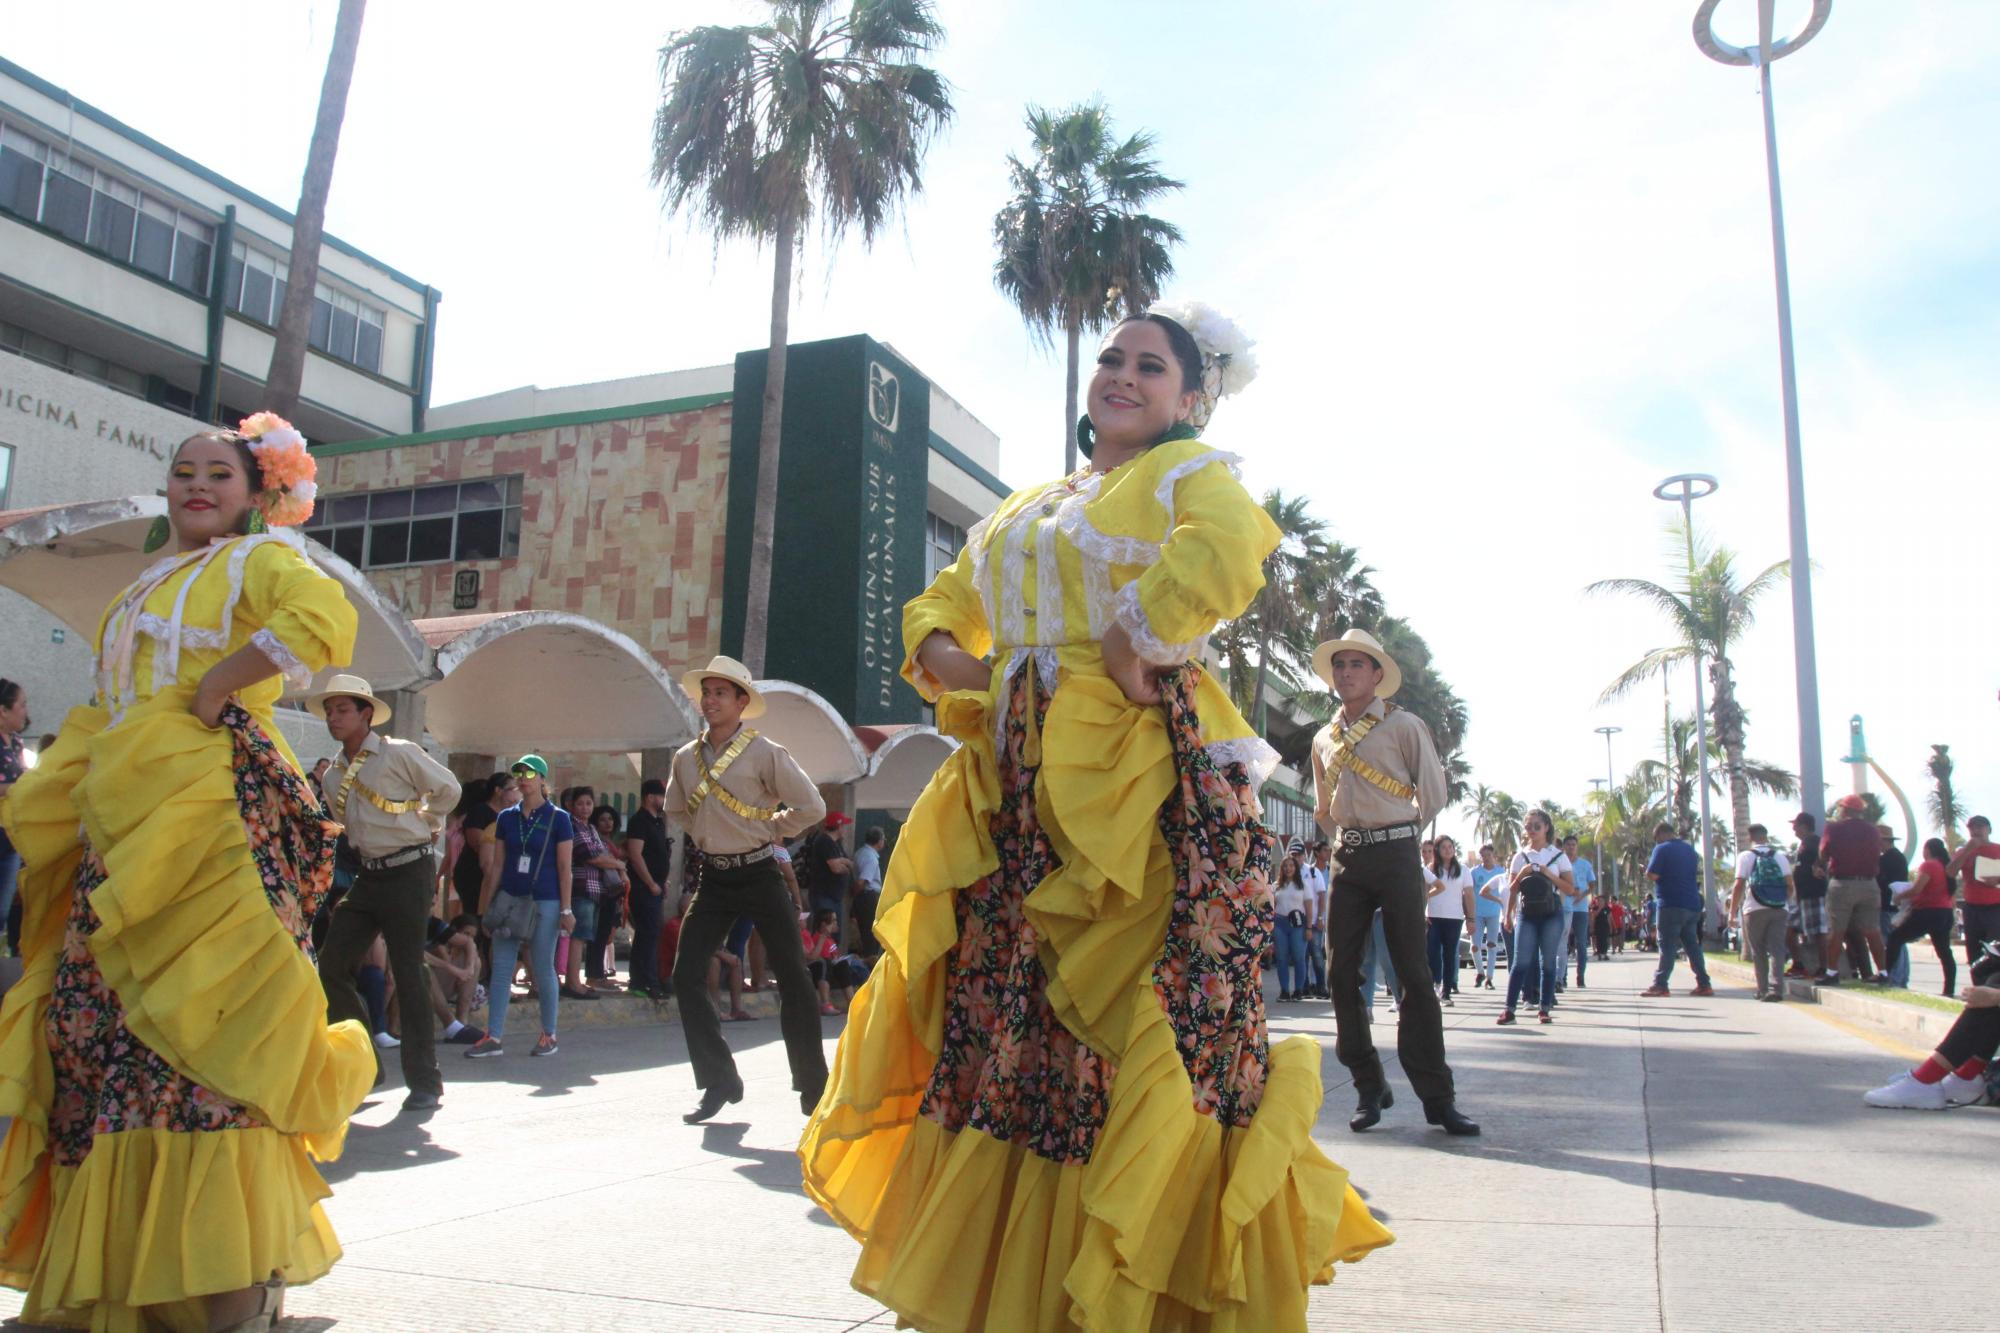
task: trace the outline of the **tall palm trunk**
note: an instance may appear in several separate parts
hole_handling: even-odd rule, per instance
[[[1078,402],[1079,392],[1081,324],[1072,314],[1066,322],[1066,385],[1064,442],[1066,475],[1075,472],[1078,466],[1078,448],[1076,432],[1080,416]]]
[[[1258,650],[1258,666],[1249,717],[1260,736],[1267,733],[1265,694],[1268,677],[1271,631],[1269,624],[1269,607],[1261,604],[1258,608],[1259,615],[1260,635]],[[1260,604],[1270,594],[1268,586],[1258,594]]]
[[[1744,714],[1734,697],[1731,666],[1727,658],[1718,656],[1708,666],[1712,696],[1712,715],[1716,736],[1723,749],[1730,792],[1732,828],[1736,847],[1748,849],[1752,844],[1749,833],[1750,813],[1750,792],[1745,760],[1746,731]]]
[[[285,298],[279,317],[263,406],[285,418],[295,414],[300,397],[327,202],[364,18],[365,0],[340,0],[334,33],[294,224]],[[215,257],[218,264],[227,263],[227,255]]]
[[[801,224],[797,215],[781,218],[777,231],[770,323],[770,342],[763,395],[743,641],[743,661],[753,679],[763,677],[768,633],[770,592],[789,330],[789,295]]]

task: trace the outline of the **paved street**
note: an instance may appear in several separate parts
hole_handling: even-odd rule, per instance
[[[1463,1104],[1486,1128],[1480,1140],[1451,1140],[1425,1126],[1408,1086],[1392,1073],[1399,1100],[1378,1130],[1356,1137],[1344,1128],[1352,1100],[1320,1005],[1275,1008],[1274,1028],[1322,1037],[1329,1093],[1320,1134],[1400,1239],[1313,1296],[1313,1328],[1385,1330],[1588,1329],[1592,1333],[1944,1327],[2000,1237],[1985,1191],[2000,1112],[1892,1113],[1864,1109],[1858,1095],[1901,1069],[1915,1052],[1797,1005],[1758,1005],[1735,983],[1713,999],[1642,1000],[1651,954],[1592,965],[1589,990],[1569,989],[1553,1026],[1495,1027],[1500,992],[1465,995],[1446,1015]],[[893,1318],[846,1286],[854,1246],[800,1192],[792,1148],[800,1122],[774,1020],[731,1026],[750,1094],[719,1123],[691,1130],[678,1117],[694,1099],[677,1026],[577,1029],[553,1059],[452,1060],[445,1109],[424,1124],[396,1118],[397,1089],[370,1102],[357,1118],[346,1156],[327,1171],[337,1193],[329,1209],[348,1256],[327,1280],[292,1294],[286,1330],[830,1330],[893,1326]],[[1385,1010],[1375,1032],[1394,1042]]]

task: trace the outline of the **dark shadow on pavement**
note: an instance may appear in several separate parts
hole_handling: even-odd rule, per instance
[[[319,1164],[320,1175],[330,1184],[337,1184],[364,1172],[388,1171],[453,1159],[461,1154],[432,1141],[427,1123],[431,1113],[424,1115],[400,1115],[386,1125],[350,1124],[343,1153],[336,1161]]]
[[[1778,1204],[1822,1220],[1874,1228],[1901,1229],[1929,1226],[1940,1220],[1933,1214],[1817,1183],[1756,1173],[1673,1166],[1598,1157],[1537,1146],[1528,1150],[1495,1145],[1485,1155],[1514,1160],[1523,1165],[1615,1179],[1625,1183],[1674,1192]]]
[[[793,1151],[749,1147],[742,1142],[747,1127],[741,1123],[725,1124],[710,1123],[703,1127],[702,1147],[722,1157],[739,1160],[742,1164],[733,1169],[761,1189],[804,1198],[799,1158]],[[837,1224],[816,1205],[807,1215],[815,1224],[832,1227]]]

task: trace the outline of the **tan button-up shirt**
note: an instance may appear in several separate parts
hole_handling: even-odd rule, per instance
[[[1446,777],[1427,725],[1406,708],[1389,711],[1380,699],[1372,701],[1363,715],[1381,718],[1355,749],[1355,757],[1415,790],[1414,799],[1401,799],[1353,771],[1335,766],[1334,749],[1346,729],[1345,714],[1337,710],[1332,721],[1315,736],[1312,753],[1315,788],[1315,815],[1318,826],[1332,838],[1342,827],[1377,828],[1412,822],[1425,825],[1446,803]]]
[[[675,752],[665,799],[665,812],[686,824],[703,853],[729,855],[756,850],[781,838],[791,838],[824,818],[825,804],[815,784],[785,748],[759,733],[716,781],[742,804],[757,809],[785,807],[775,820],[754,820],[735,813],[711,792],[690,818],[686,802],[728,745],[710,746],[706,732]]]
[[[344,824],[349,844],[360,857],[376,859],[413,846],[432,843],[459,799],[461,787],[455,776],[414,742],[370,732],[357,752],[352,783],[348,779],[349,766],[344,755],[337,756],[322,781],[331,816]]]

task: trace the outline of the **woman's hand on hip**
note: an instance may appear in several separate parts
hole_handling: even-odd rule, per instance
[[[1143,706],[1158,705],[1162,699],[1159,679],[1163,670],[1139,657],[1124,626],[1114,624],[1101,641],[1101,650],[1107,673],[1132,703]]]
[[[220,726],[220,714],[228,704],[229,696],[226,690],[212,685],[206,677],[197,688],[190,709],[205,727],[215,728]]]

